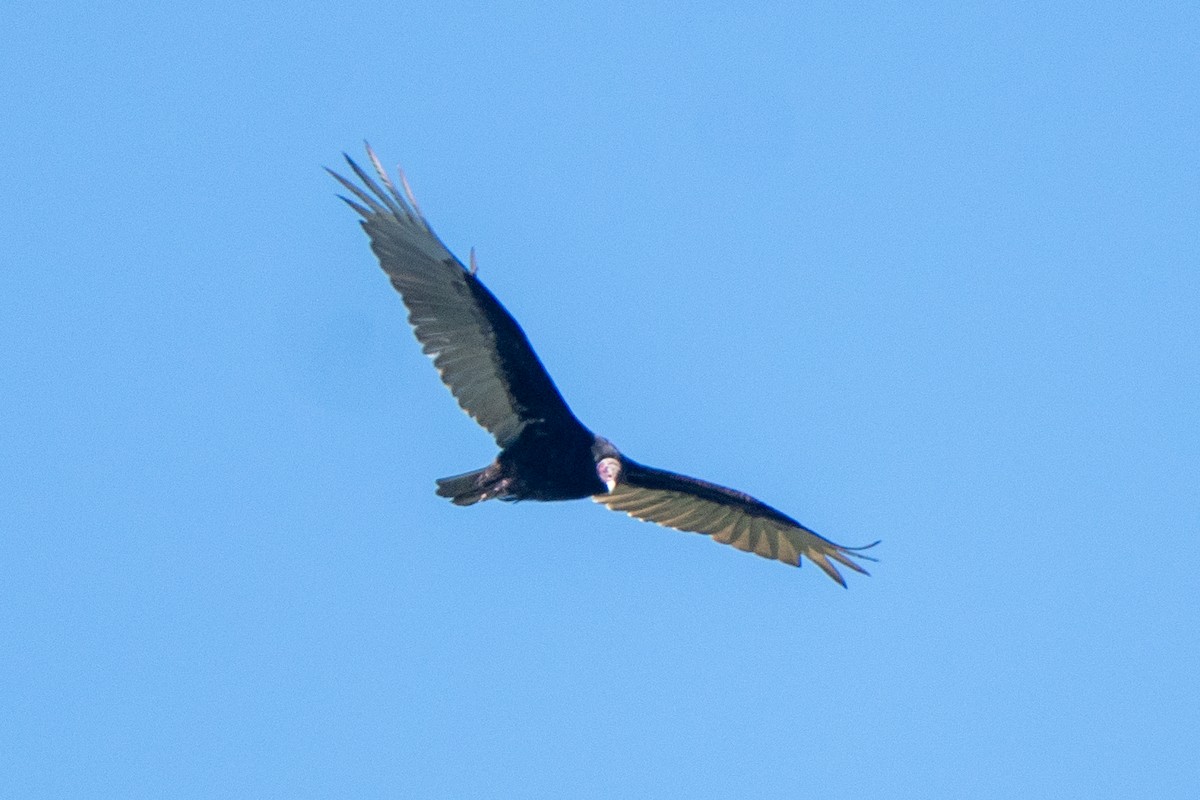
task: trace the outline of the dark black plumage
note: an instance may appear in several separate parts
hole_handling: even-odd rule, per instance
[[[425,220],[402,173],[402,193],[396,189],[369,146],[367,151],[379,181],[345,156],[362,186],[329,171],[353,196],[342,198],[359,213],[377,258],[406,305],[417,338],[463,410],[492,434],[501,449],[496,461],[482,469],[438,480],[437,493],[462,506],[489,499],[553,501],[590,497],[614,510],[681,530],[702,533],[743,550],[798,566],[803,555],[844,586],[845,582],[833,562],[866,574],[853,558],[872,560],[857,548],[844,547],[824,539],[795,520],[748,495],[701,480],[642,465],[622,455],[609,441],[594,434],[574,416],[533,350],[521,327],[475,275],[474,258],[468,270],[443,244]]]

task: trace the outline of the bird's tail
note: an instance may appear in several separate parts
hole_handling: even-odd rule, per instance
[[[506,496],[512,478],[504,476],[499,465],[494,463],[487,467],[458,475],[439,479],[436,482],[438,486],[436,493],[440,496],[448,498],[456,505],[468,506],[487,499]]]

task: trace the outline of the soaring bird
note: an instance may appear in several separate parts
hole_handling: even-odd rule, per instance
[[[875,560],[861,551],[873,546],[847,547],[833,543],[776,509],[740,491],[638,463],[583,425],[570,410],[518,323],[478,278],[473,250],[467,267],[448,250],[426,221],[402,172],[399,192],[368,144],[367,153],[379,180],[374,179],[349,156],[344,156],[361,186],[331,170],[327,170],[351,195],[340,197],[358,213],[375,255],[405,304],[416,337],[462,409],[493,436],[501,452],[484,468],[437,480],[437,494],[463,507],[488,499],[553,501],[591,498],[613,510],[678,530],[705,534],[722,543],[797,567],[805,557],[844,587],[846,583],[835,563],[867,575],[855,560]]]

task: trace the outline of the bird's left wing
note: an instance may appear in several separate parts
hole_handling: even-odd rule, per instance
[[[861,552],[877,543],[863,547],[844,547],[825,539],[788,516],[744,493],[694,478],[645,466],[622,457],[618,478],[611,491],[593,496],[595,501],[639,519],[684,531],[706,534],[715,540],[764,557],[799,567],[801,557],[809,559],[840,585],[847,585],[834,562],[860,573],[869,574],[852,559],[875,560]]]
[[[346,155],[346,159],[362,186],[328,170],[354,197],[342,197],[360,216],[378,260],[407,307],[414,333],[463,410],[491,433],[501,448],[510,445],[528,423],[538,421],[578,424],[516,321],[474,274],[474,264],[468,270],[445,246],[427,223],[402,175],[403,194],[398,192],[368,145],[367,152],[377,174],[378,182]]]

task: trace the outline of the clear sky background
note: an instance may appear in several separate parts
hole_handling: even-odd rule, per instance
[[[255,4],[69,3],[4,5],[0,114],[0,797],[21,797],[764,797],[1185,798],[1200,794],[1200,425],[1200,15],[1195,4],[749,4]],[[428,217],[455,252],[477,245],[482,277],[518,318],[579,417],[636,459],[745,489],[845,545],[882,539],[871,575],[840,589],[811,565],[797,570],[609,512],[591,503],[453,506],[433,494],[434,478],[485,465],[492,440],[459,411],[410,334],[402,307],[324,172],[365,139],[408,172]]]

